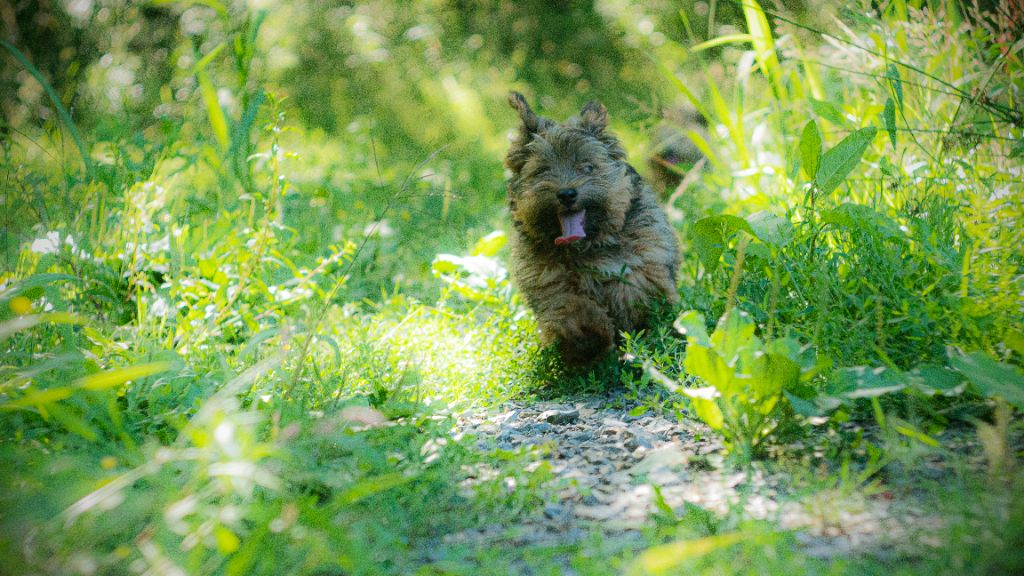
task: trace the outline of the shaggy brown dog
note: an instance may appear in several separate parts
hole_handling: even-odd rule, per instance
[[[586,104],[578,115],[561,124],[535,115],[522,95],[513,91],[508,100],[523,122],[505,160],[513,175],[508,186],[508,202],[514,225],[511,268],[513,279],[537,317],[543,342],[556,342],[566,363],[583,364],[597,359],[613,349],[617,332],[645,327],[650,311],[659,301],[677,302],[675,275],[679,263],[678,242],[651,190],[625,158],[625,153],[618,139],[607,131],[607,111],[596,101]]]

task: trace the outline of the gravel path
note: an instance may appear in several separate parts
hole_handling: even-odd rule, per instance
[[[638,416],[629,415],[629,404],[620,393],[568,403],[540,402],[531,403],[509,402],[496,412],[463,414],[458,420],[456,432],[475,435],[480,448],[513,450],[534,446],[554,472],[557,500],[544,506],[543,511],[515,527],[493,525],[447,536],[446,543],[487,546],[566,545],[570,548],[598,529],[607,541],[616,541],[625,546],[641,540],[640,529],[657,509],[657,491],[678,517],[689,502],[720,515],[742,508],[745,517],[770,520],[783,529],[794,530],[806,554],[823,557],[853,552],[895,539],[900,528],[892,523],[891,496],[884,492],[869,498],[856,491],[824,490],[802,499],[789,493],[787,476],[763,472],[771,466],[756,466],[746,473],[724,464],[721,440],[703,425],[689,420],[677,422],[651,412]]]

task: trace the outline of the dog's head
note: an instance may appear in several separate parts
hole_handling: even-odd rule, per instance
[[[608,118],[606,108],[598,102],[587,103],[578,115],[560,123],[536,115],[521,94],[512,91],[509,96],[509,104],[518,112],[521,122],[520,130],[506,157],[506,165],[513,173],[509,186],[509,203],[512,217],[518,229],[539,245],[558,246],[583,246],[615,234],[622,228],[632,198],[631,171],[625,161],[625,153],[618,139],[606,131]]]

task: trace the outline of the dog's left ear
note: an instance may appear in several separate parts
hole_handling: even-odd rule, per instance
[[[608,121],[608,115],[605,106],[596,100],[586,103],[583,107],[579,115],[581,126],[596,133],[602,132],[607,127]]]

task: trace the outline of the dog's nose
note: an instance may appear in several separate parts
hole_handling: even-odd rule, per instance
[[[558,199],[565,205],[568,206],[572,204],[576,199],[578,195],[576,188],[563,188],[558,191],[557,194]]]

